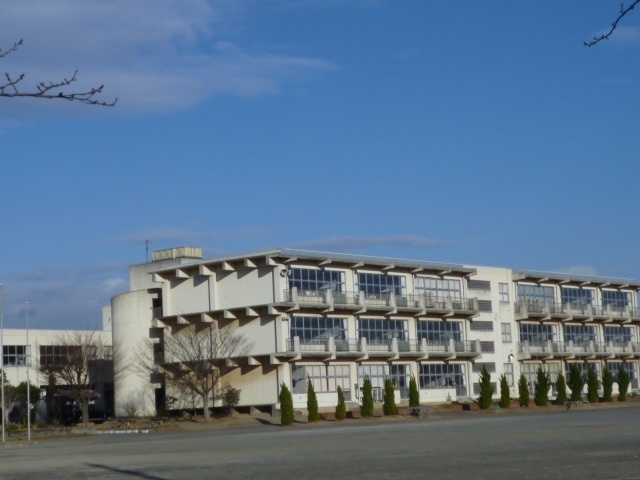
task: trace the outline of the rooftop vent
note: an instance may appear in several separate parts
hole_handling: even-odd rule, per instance
[[[157,261],[180,258],[185,258],[202,259],[202,249],[197,247],[190,247],[184,246],[182,247],[174,248],[162,250],[154,251],[153,254],[153,262]]]

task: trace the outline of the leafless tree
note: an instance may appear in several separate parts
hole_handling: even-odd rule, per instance
[[[97,331],[78,331],[61,333],[52,343],[52,352],[40,356],[39,369],[45,378],[54,377],[57,384],[62,385],[68,390],[76,402],[82,408],[82,423],[86,425],[89,420],[89,407],[90,401],[99,395],[95,392],[96,385],[114,382],[116,378],[124,372],[125,367],[117,347],[109,345]]]
[[[76,70],[70,78],[65,78],[56,82],[41,82],[37,84],[33,90],[21,90],[22,83],[25,78],[25,73],[15,75],[5,72],[5,78],[0,85],[0,97],[28,97],[46,99],[62,99],[70,101],[76,101],[90,105],[109,106],[115,106],[117,98],[110,102],[102,101],[95,98],[98,94],[102,93],[104,85],[92,88],[86,91],[74,92],[66,89],[77,80],[78,71]],[[22,39],[13,44],[13,46],[3,51],[0,50],[0,58],[3,58],[19,49],[23,43]]]
[[[234,360],[245,356],[250,352],[251,346],[237,328],[231,325],[218,328],[215,324],[200,324],[187,326],[174,334],[165,334],[163,352],[153,353],[154,345],[149,341],[144,343],[138,356],[142,359],[139,370],[146,375],[159,373],[175,391],[199,396],[204,410],[204,421],[210,421],[209,408],[213,399],[221,378],[233,368]]]
[[[632,10],[639,4],[640,4],[640,0],[634,0],[632,3],[625,7],[624,3],[621,3],[620,7],[620,11],[618,17],[614,21],[611,26],[610,30],[606,33],[599,36],[595,37],[590,41],[582,43],[588,47],[595,45],[603,40],[607,40],[611,36],[621,20],[624,16]]]

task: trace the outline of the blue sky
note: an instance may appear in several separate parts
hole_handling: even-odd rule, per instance
[[[128,265],[145,261],[145,239],[152,250],[183,245],[202,246],[207,257],[284,247],[462,263],[640,278],[638,160],[640,12],[628,14],[611,40],[589,49],[581,43],[606,30],[618,12],[619,0],[514,1],[340,0],[7,0],[0,18],[0,44],[4,49],[23,37],[23,48],[0,61],[0,72],[26,73],[25,86],[79,73],[78,89],[105,83],[103,100],[119,99],[115,109],[65,102],[0,98],[0,232],[0,281],[4,286],[5,325],[22,326],[25,301],[29,301],[31,325],[40,328],[94,328],[101,324],[101,307],[128,287]]]

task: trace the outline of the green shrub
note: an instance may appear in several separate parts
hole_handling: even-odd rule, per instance
[[[292,394],[291,393],[287,386],[283,383],[281,386],[280,398],[281,408],[281,425],[289,425],[293,424],[294,420],[294,414]]]
[[[416,407],[420,405],[420,398],[416,378],[412,375],[410,379],[409,388],[409,407]]]
[[[627,396],[628,389],[630,382],[630,378],[629,374],[621,363],[617,376],[618,390],[619,390],[618,401],[627,401]]]
[[[567,398],[566,383],[564,375],[559,374],[557,380],[556,387],[558,391],[555,403],[558,405],[563,405],[567,402]]]
[[[613,388],[614,379],[612,373],[608,368],[604,368],[602,374],[603,396],[603,402],[612,402],[613,400],[612,394]]]
[[[530,398],[529,387],[526,377],[522,374],[519,379],[518,386],[518,390],[519,396],[518,400],[521,407],[529,405]]]
[[[482,409],[487,409],[491,407],[492,403],[493,388],[491,384],[491,380],[490,375],[485,366],[483,365],[480,375],[480,396],[478,400],[479,407]]]
[[[384,388],[385,392],[384,395],[383,412],[385,416],[390,416],[398,414],[398,410],[395,401],[395,392],[393,383],[391,379],[387,377],[385,380]]]
[[[338,397],[338,403],[336,407],[335,414],[336,420],[346,420],[346,406],[343,392],[341,387],[339,385],[337,389]]]
[[[573,363],[570,368],[569,373],[569,387],[571,390],[571,401],[580,401],[582,398],[582,391],[584,387],[585,383],[585,378],[577,364]]]
[[[508,383],[507,377],[503,374],[500,378],[500,400],[499,404],[501,408],[510,408],[510,389]]]
[[[311,380],[312,379],[308,378],[307,383],[307,402],[308,418],[308,422],[315,422],[320,420],[321,418],[319,413],[317,397]]]
[[[596,370],[591,366],[589,366],[587,372],[588,399],[589,403],[598,403],[598,391],[599,383]]]
[[[373,393],[373,389],[371,381],[369,377],[365,377],[363,385],[363,395],[361,411],[361,417],[372,417],[374,408]]]
[[[548,406],[548,392],[550,385],[550,378],[548,374],[540,367],[539,367],[537,371],[537,378],[535,384],[535,401],[536,405],[541,406]]]

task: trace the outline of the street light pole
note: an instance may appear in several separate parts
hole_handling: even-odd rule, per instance
[[[31,439],[31,413],[30,390],[30,374],[31,352],[29,341],[29,302],[26,302],[26,337],[27,359],[27,372],[26,376],[27,380],[27,417],[28,437],[28,441],[32,440]]]

